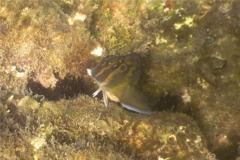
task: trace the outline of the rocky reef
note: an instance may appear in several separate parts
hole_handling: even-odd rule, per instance
[[[1,158],[9,159],[13,158],[20,159],[147,159],[159,159],[163,158],[174,159],[204,159],[212,155],[206,148],[206,142],[201,133],[196,123],[189,116],[179,113],[173,113],[165,112],[155,113],[150,116],[145,115],[141,115],[124,110],[117,105],[113,103],[107,108],[97,100],[87,96],[80,96],[72,100],[60,100],[57,102],[52,102],[46,101],[39,103],[34,99],[28,96],[26,96],[19,100],[9,100],[6,105],[2,106],[1,113],[5,118],[1,117],[1,142]],[[17,132],[21,136],[16,136]]]
[[[13,3],[6,0],[0,0],[0,131],[0,159],[133,159],[184,160],[196,159],[201,160],[235,160],[240,158],[240,103],[239,99],[240,87],[240,44],[240,18],[238,13],[240,6],[237,0],[222,1],[156,0],[149,1],[141,0],[107,1],[103,0],[89,1],[65,0],[36,0],[32,1],[18,0]],[[155,106],[155,112],[150,115],[143,115],[123,109],[118,103],[110,102],[109,107],[105,108],[100,95],[94,99],[91,95],[98,87],[87,73],[86,69],[95,67],[104,56],[111,55],[118,56],[133,53],[140,55],[142,62],[141,75],[137,88],[147,96]]]

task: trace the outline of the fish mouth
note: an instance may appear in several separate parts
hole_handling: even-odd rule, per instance
[[[87,70],[87,74],[92,77],[92,69],[88,69],[90,68],[86,69]]]

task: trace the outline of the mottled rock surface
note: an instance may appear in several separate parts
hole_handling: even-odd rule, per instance
[[[1,158],[10,159],[14,158],[25,159],[48,159],[52,158],[61,159],[77,159],[81,158],[86,159],[158,159],[162,158],[169,159],[205,159],[212,154],[207,150],[206,141],[203,137],[197,125],[191,118],[184,114],[164,112],[155,113],[151,116],[146,116],[124,110],[112,102],[109,108],[104,107],[102,103],[87,96],[80,96],[73,100],[63,100],[56,102],[44,102],[33,111],[30,107],[38,101],[26,96],[21,99],[13,99],[4,106],[1,111],[2,118],[1,129]],[[27,111],[23,113],[22,106],[25,106]],[[17,146],[16,150],[9,146]]]
[[[0,0],[0,131],[0,159],[161,159],[191,159],[232,160],[239,159],[240,153],[240,120],[239,116],[240,70],[240,33],[239,14],[240,4],[238,0],[224,1],[191,1],[187,0],[137,1],[106,1],[102,0],[92,1],[62,0],[35,0],[31,1],[19,0],[14,1]],[[142,74],[137,88],[145,93],[155,105],[156,112],[149,116],[141,115],[124,110],[117,103],[110,103],[110,108],[104,108],[100,96],[95,99],[89,97],[98,87],[86,73],[86,69],[95,67],[102,58],[107,55],[122,55],[134,52],[142,57]]]

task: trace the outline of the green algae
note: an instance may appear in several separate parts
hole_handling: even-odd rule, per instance
[[[6,159],[117,159],[144,159],[148,158],[169,159],[185,159],[190,158],[199,159],[215,159],[206,148],[217,154],[216,159],[236,159],[239,138],[239,108],[239,55],[239,20],[238,11],[240,7],[238,1],[171,1],[113,1],[70,1],[66,0],[23,2],[19,0],[15,5],[3,0],[0,4],[0,72],[1,78],[0,82],[1,158]],[[86,74],[86,68],[96,65],[100,58],[92,56],[91,52],[97,45],[104,49],[102,55],[120,55],[132,52],[142,55],[143,61],[143,68],[139,88],[153,99],[159,108],[169,105],[172,110],[191,115],[193,119],[178,113],[159,112],[149,118],[122,110],[118,105],[111,103],[110,108],[104,108],[102,103],[85,95],[90,95],[96,87]],[[73,99],[69,100],[64,99],[64,94]],[[71,88],[79,88],[78,93]],[[71,96],[66,90],[74,92]],[[220,65],[214,65],[216,59]],[[51,101],[51,97],[59,97]],[[39,96],[46,97],[39,100]],[[63,81],[70,78],[72,81]],[[189,134],[182,131],[187,130]]]
[[[32,110],[28,105],[37,102],[30,97],[23,97],[20,101],[21,107],[26,106],[25,110],[21,110],[21,116],[27,120],[21,123],[19,127],[16,127],[14,132],[7,130],[0,133],[3,137],[1,147],[2,152],[1,157],[7,156],[7,150],[11,151],[7,144],[8,139],[5,135],[14,136],[16,133],[22,136],[21,141],[12,141],[11,144],[23,147],[20,154],[16,153],[8,156],[11,158],[15,157],[31,159],[40,159],[57,157],[61,159],[65,157],[72,159],[74,157],[97,158],[103,156],[115,158],[120,157],[128,159],[139,159],[164,157],[185,159],[189,157],[193,157],[198,159],[202,159],[207,156],[208,152],[206,149],[205,140],[201,139],[196,144],[197,137],[202,137],[196,124],[190,123],[191,119],[185,115],[181,114],[167,113],[155,113],[152,117],[148,116],[142,116],[132,112],[128,112],[116,104],[110,103],[109,108],[104,107],[101,102],[86,96],[80,96],[73,100],[62,100],[58,102],[43,102],[34,113],[38,116],[29,117],[28,112]],[[12,118],[19,114],[18,110],[14,113],[10,111]],[[6,121],[6,125],[15,125]],[[90,155],[93,151],[97,155]],[[13,121],[18,121],[18,119],[13,119]],[[101,156],[97,152],[101,151]],[[44,111],[48,108],[48,112]],[[186,142],[188,146],[186,149]]]

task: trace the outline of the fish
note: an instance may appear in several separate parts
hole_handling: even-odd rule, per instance
[[[106,107],[108,107],[108,99],[113,101],[118,102],[125,108],[132,111],[142,114],[150,114],[153,112],[151,106],[147,97],[137,89],[137,87],[141,74],[141,57],[137,54],[133,53],[131,54],[123,55],[119,56],[109,55],[103,58],[97,66],[93,69],[87,69],[88,75],[92,77],[99,87],[93,94],[93,97],[97,96],[102,90],[103,100]]]

